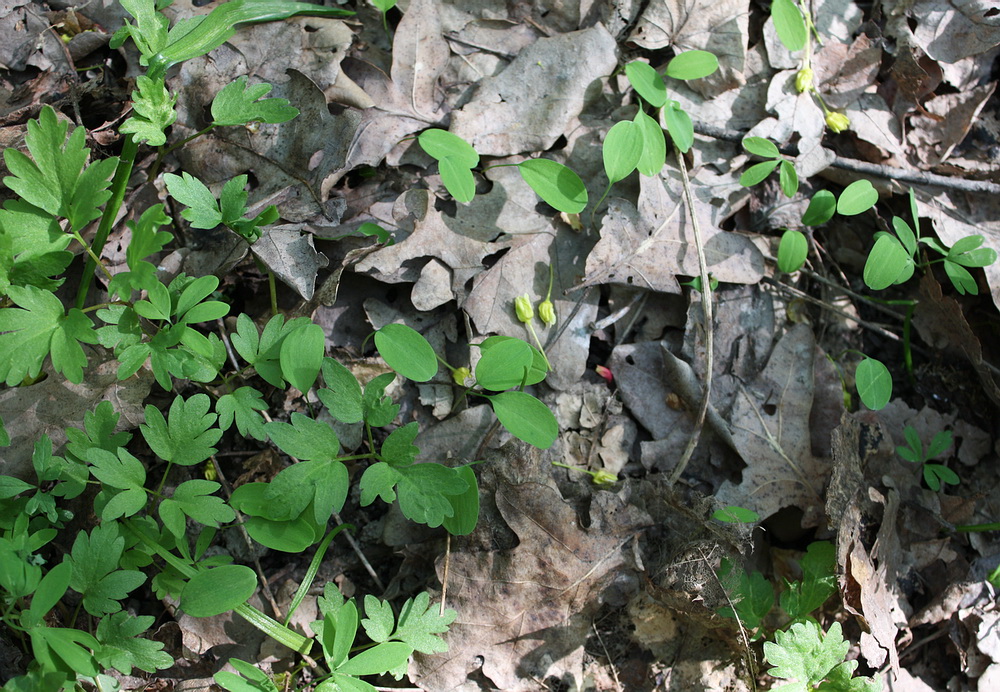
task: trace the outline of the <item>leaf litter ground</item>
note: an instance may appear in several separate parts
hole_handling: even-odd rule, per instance
[[[374,8],[361,4],[356,21],[304,18],[244,28],[207,58],[185,63],[171,79],[180,113],[169,138],[177,142],[205,126],[208,97],[239,76],[266,82],[303,113],[288,123],[210,134],[175,152],[165,170],[189,172],[212,184],[248,175],[251,214],[274,202],[282,214],[251,252],[283,281],[282,309],[312,316],[363,383],[387,370],[360,350],[370,329],[399,321],[420,331],[451,363],[475,365],[468,343],[494,333],[525,338],[512,301],[525,292],[540,301],[551,279],[558,324],[541,334],[554,371],[546,398],[560,419],[560,438],[543,454],[492,433],[485,407],[460,403],[447,377],[393,395],[422,430],[416,442],[424,459],[477,459],[484,499],[479,528],[446,548],[442,536],[348,500],[367,528],[357,539],[371,571],[351,552],[328,557],[320,574],[350,596],[354,583],[399,603],[423,588],[440,589],[458,613],[447,654],[417,658],[409,678],[425,689],[748,689],[752,675],[738,631],[716,613],[727,600],[714,571],[723,558],[754,564],[772,579],[795,578],[796,563],[814,538],[835,544],[839,596],[826,604],[826,622],[838,617],[863,669],[905,690],[997,685],[1000,669],[991,587],[983,582],[1000,553],[992,533],[954,533],[953,526],[996,521],[1000,503],[997,489],[995,328],[1000,297],[1000,265],[984,268],[979,299],[958,296],[933,272],[891,295],[912,300],[913,374],[903,368],[902,311],[858,298],[864,256],[883,220],[871,214],[816,230],[810,271],[780,276],[772,263],[780,229],[797,224],[809,197],[783,198],[773,182],[750,191],[737,183],[748,159],[735,141],[748,134],[789,145],[806,192],[852,183],[864,163],[885,208],[903,209],[904,182],[937,173],[955,184],[915,186],[923,226],[947,245],[974,232],[1000,248],[998,197],[963,189],[964,181],[997,179],[995,69],[1000,22],[977,3],[883,3],[874,15],[849,0],[812,3],[822,43],[812,61],[821,94],[852,120],[850,132],[833,137],[816,102],[788,87],[800,60],[779,42],[771,19],[745,0],[561,5],[413,0],[390,12],[391,45]],[[698,125],[689,160],[697,208],[686,208],[675,168],[618,182],[604,206],[577,219],[561,217],[538,199],[511,167],[477,173],[474,201],[457,205],[445,191],[436,164],[409,138],[435,126],[466,138],[489,166],[542,155],[574,168],[596,201],[606,188],[600,145],[614,123],[633,118],[636,102],[616,68],[637,57],[661,67],[674,52],[697,49],[717,54],[722,69],[708,78],[667,87]],[[110,1],[52,15],[39,3],[14,2],[0,16],[3,144],[18,146],[40,103],[59,103],[66,116],[83,119],[93,144],[114,149],[113,123],[125,111],[127,62],[105,45],[124,14]],[[5,463],[25,463],[39,434],[59,435],[102,400],[110,399],[135,427],[143,404],[162,405],[147,371],[121,385],[98,364],[78,386],[52,378],[34,387],[0,391],[0,412],[14,439]],[[214,672],[209,654],[232,654],[281,670],[284,654],[233,619],[182,617],[159,630],[172,653],[188,662],[162,676],[196,688]],[[267,317],[266,286],[240,244],[225,236],[184,227],[162,266],[196,275],[223,274],[226,294],[250,314]],[[692,433],[706,364],[699,295],[680,285],[698,272],[690,214],[702,226],[709,269],[722,284],[715,296],[713,391],[702,440],[677,487],[665,483]],[[938,494],[923,485],[919,468],[894,453],[909,425],[924,442],[948,428],[957,442],[944,458],[962,482]],[[845,406],[858,350],[892,365],[896,397],[878,413]],[[247,436],[217,443],[238,484],[275,476],[285,462]],[[286,605],[306,566],[248,552],[234,536],[241,559],[262,558],[278,607]],[[721,504],[751,508],[765,520],[752,536],[709,519]],[[621,480],[605,490],[551,461],[589,471],[610,470]],[[355,232],[366,221],[388,228],[395,244],[378,246]],[[128,239],[124,226],[105,250],[109,263],[122,262]],[[208,11],[184,0],[171,8],[176,19]],[[48,27],[85,26],[64,45]],[[132,200],[157,199],[156,181],[136,188]],[[336,430],[345,449],[362,444],[356,430]],[[305,624],[316,612],[315,599],[297,615]],[[598,364],[611,370],[611,386],[594,373]],[[294,414],[304,403],[292,397],[283,406]]]

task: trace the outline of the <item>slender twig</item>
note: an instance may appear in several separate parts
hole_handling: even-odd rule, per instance
[[[701,283],[702,307],[704,322],[704,344],[706,352],[704,392],[694,428],[685,450],[668,479],[668,485],[673,486],[683,473],[698,444],[709,406],[714,363],[713,354],[713,323],[712,292],[702,238],[693,195],[683,155],[675,145],[675,155],[681,175],[685,199],[692,225],[692,230],[698,258]]]
[[[378,588],[383,594],[386,590],[385,587],[378,576],[371,564],[361,550],[359,545],[349,531],[345,531],[344,535],[347,540]],[[333,512],[333,517],[338,525],[344,524],[342,520],[337,512]]]
[[[451,534],[446,532],[446,550],[443,574],[441,598],[439,614],[443,617],[446,609],[446,600],[450,567],[451,543]]]

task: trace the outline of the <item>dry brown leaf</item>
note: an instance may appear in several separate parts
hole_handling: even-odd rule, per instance
[[[252,254],[269,268],[287,285],[291,287],[306,301],[311,300],[314,292],[316,278],[319,270],[329,264],[328,258],[315,250],[312,234],[302,231],[302,224],[268,226],[262,235],[251,247]]]
[[[478,528],[469,538],[453,539],[448,579],[448,604],[460,613],[448,634],[449,651],[445,654],[415,659],[415,681],[426,689],[459,689],[477,669],[497,688],[511,692],[542,690],[541,682],[551,675],[580,683],[583,647],[606,577],[625,565],[622,549],[649,518],[608,491],[594,494],[588,519],[582,519],[563,499],[552,480],[548,465],[538,452],[518,445],[506,447],[483,466],[493,469],[493,486],[485,471],[481,485],[485,497],[495,490],[495,518],[486,507]],[[444,559],[438,560],[438,575],[444,581]],[[489,549],[495,539],[507,547]]]
[[[972,124],[995,90],[997,83],[993,82],[961,93],[937,95],[926,102],[925,109],[932,117],[924,115],[916,115],[911,118],[911,125],[913,129],[908,138],[911,157],[927,166],[935,166],[946,160],[953,150],[967,135]]]
[[[908,13],[917,26],[913,30],[914,42],[933,59],[949,63],[989,50],[1000,44],[1000,15],[996,11],[996,4],[991,0],[917,0],[907,7]]]

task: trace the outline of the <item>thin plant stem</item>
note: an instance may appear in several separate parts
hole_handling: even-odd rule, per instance
[[[132,136],[127,134],[111,185],[111,196],[105,206],[93,243],[91,244],[92,252],[86,263],[76,297],[76,307],[81,310],[86,302],[86,298],[91,286],[94,271],[98,263],[94,258],[100,256],[116,217],[125,197],[127,186],[138,150],[138,144]]]
[[[679,480],[697,446],[707,413],[710,401],[714,362],[713,353],[713,325],[712,292],[703,243],[693,195],[683,155],[675,144],[674,152],[681,175],[685,199],[692,225],[692,229],[698,258],[701,283],[702,305],[704,324],[704,335],[706,354],[704,391],[695,426],[685,450],[668,479],[668,483],[671,487]]]

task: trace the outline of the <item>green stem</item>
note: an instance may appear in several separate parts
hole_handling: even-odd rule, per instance
[[[544,349],[535,331],[531,322],[530,321],[525,323],[526,327],[533,338],[538,349],[546,363],[546,366],[551,372],[552,368]]]
[[[964,525],[956,526],[955,530],[959,532],[977,532],[1000,531],[1000,522],[989,523],[972,525]]]
[[[81,310],[86,302],[86,298],[91,286],[94,271],[98,263],[93,257],[99,257],[108,238],[112,226],[126,194],[127,186],[138,150],[138,144],[132,135],[127,135],[123,147],[111,185],[111,196],[104,209],[97,232],[91,247],[93,251],[88,258],[78,290],[76,300],[76,307]]]
[[[331,541],[339,532],[348,527],[354,528],[347,524],[341,524],[327,534],[317,549],[312,559],[308,569],[292,600],[285,620],[284,625],[287,626],[292,616],[307,594],[319,570],[320,565]]]

